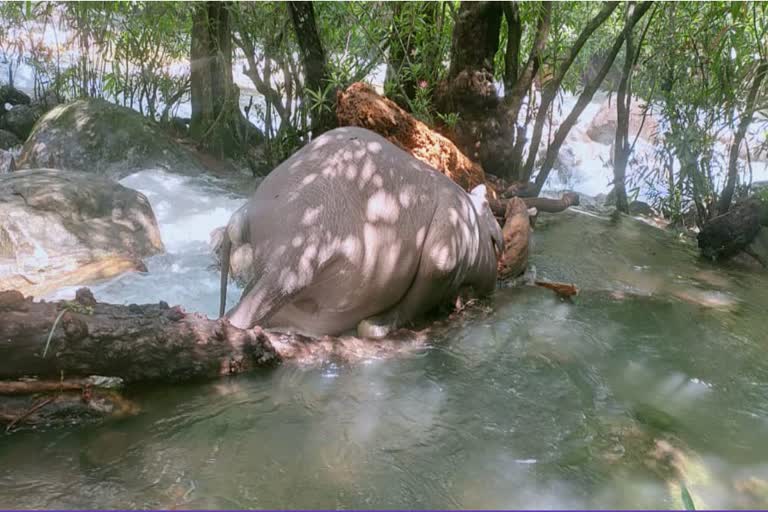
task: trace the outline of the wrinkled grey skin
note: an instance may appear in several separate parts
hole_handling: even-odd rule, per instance
[[[246,289],[239,303],[225,315],[233,325],[244,329],[254,326],[285,328],[315,335],[338,334],[356,327],[361,337],[381,337],[471,288],[477,296],[489,293],[495,288],[498,253],[503,244],[501,230],[488,206],[484,185],[468,194],[446,177],[373,132],[355,127],[333,129],[312,141],[269,174],[248,202],[247,215],[231,222],[236,232],[247,228],[253,251],[254,279]],[[222,251],[222,313],[224,306],[230,245],[228,228]]]

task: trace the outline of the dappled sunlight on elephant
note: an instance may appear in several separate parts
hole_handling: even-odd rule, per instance
[[[349,127],[326,132],[275,169],[262,183],[251,198],[246,211],[241,210],[226,236],[247,239],[251,244],[253,277],[239,303],[226,314],[232,324],[242,328],[258,324],[265,327],[294,329],[314,335],[340,333],[356,327],[362,337],[381,337],[471,288],[476,295],[487,294],[495,288],[497,258],[502,246],[501,229],[488,206],[485,187],[479,185],[469,194],[446,177],[371,131]],[[231,242],[224,240],[222,286],[224,291]]]

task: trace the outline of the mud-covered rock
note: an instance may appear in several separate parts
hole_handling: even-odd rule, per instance
[[[433,167],[453,180],[467,191],[480,184],[487,184],[482,166],[472,161],[459,150],[455,144],[406,112],[392,101],[377,94],[371,86],[359,82],[351,85],[345,92],[339,92],[337,100],[337,114],[339,126],[356,126],[369,129],[383,136],[418,159]]]

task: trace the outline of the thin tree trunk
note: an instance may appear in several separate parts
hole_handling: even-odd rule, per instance
[[[741,117],[738,129],[730,146],[729,155],[729,163],[727,180],[720,199],[718,207],[718,214],[722,215],[728,211],[730,207],[738,175],[738,160],[739,148],[746,135],[746,132],[752,120],[754,114],[756,98],[761,85],[768,71],[768,62],[762,62],[757,69],[747,99],[744,111]]]
[[[327,91],[328,81],[328,74],[326,57],[316,24],[313,3],[306,1],[288,1],[288,7],[298,42],[304,71],[304,87],[318,93],[328,93],[325,98],[325,102],[313,116],[312,136],[314,137],[334,127],[336,123],[332,105],[334,100],[332,91]]]
[[[523,99],[530,88],[539,67],[542,53],[545,47],[551,23],[551,15],[553,2],[544,2],[542,8],[537,25],[537,29],[531,51],[525,66],[513,87],[509,90],[505,90],[505,115],[512,126],[516,123]]]
[[[617,93],[617,125],[614,144],[614,188],[616,200],[616,210],[625,213],[629,213],[629,208],[625,182],[626,172],[630,151],[629,142],[629,120],[631,109],[631,78],[634,53],[632,42],[632,30],[629,30],[625,38],[625,56],[622,74]],[[626,6],[625,23],[629,23],[635,7],[635,2],[628,2]]]
[[[511,90],[518,79],[519,69],[519,58],[522,35],[522,24],[519,11],[519,4],[511,2],[505,2],[503,5],[503,10],[507,25],[508,31],[507,44],[505,56],[505,61],[504,82],[505,90]]]
[[[482,69],[493,73],[494,67],[494,57],[499,47],[499,34],[503,12],[500,2],[466,2],[461,2],[453,32],[451,50],[451,60],[448,73],[448,80],[454,79],[463,71],[473,71]]]
[[[624,42],[626,35],[650,8],[653,2],[647,1],[638,6],[623,30],[617,37],[603,65],[595,78],[585,88],[571,112],[555,133],[554,140],[549,146],[542,167],[535,180],[535,192],[540,192],[557,158],[560,149],[568,133],[577,121],[579,116],[590,102],[595,93],[609,71]]]
[[[542,136],[544,126],[552,103],[566,74],[579,54],[588,39],[610,16],[618,5],[618,2],[607,2],[601,10],[584,28],[579,36],[570,49],[565,61],[561,64],[555,76],[543,89],[530,144],[527,159],[521,173],[518,177],[519,181],[527,182],[532,174]]]

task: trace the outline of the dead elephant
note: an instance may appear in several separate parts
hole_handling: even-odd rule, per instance
[[[484,295],[495,289],[498,257],[503,243],[501,230],[487,203],[485,186],[477,186],[469,195],[451,180],[370,130],[347,126],[327,132],[297,152],[266,177],[236,220],[237,231],[247,230],[252,249],[253,278],[237,305],[225,315],[232,324],[240,328],[263,327],[291,329],[314,335],[338,334],[356,327],[359,337],[381,337],[470,289],[476,295]],[[231,243],[227,228],[222,250],[221,315],[224,311]]]

